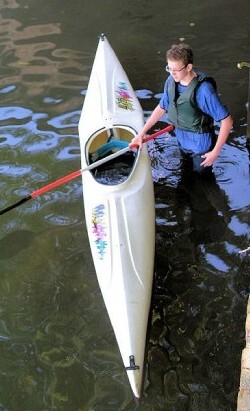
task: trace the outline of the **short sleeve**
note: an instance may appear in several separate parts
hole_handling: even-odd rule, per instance
[[[217,93],[214,89],[212,85],[208,81],[204,81],[200,86],[197,91],[196,96],[196,101],[199,108],[205,113],[212,117],[216,121],[220,121],[227,117],[230,114],[228,109],[221,101]]]
[[[168,111],[169,103],[168,93],[167,89],[168,91],[168,86],[169,80],[171,76],[169,76],[166,81],[164,87],[163,95],[159,103],[160,107],[166,111]]]

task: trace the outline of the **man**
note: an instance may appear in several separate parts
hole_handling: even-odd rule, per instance
[[[131,145],[136,144],[141,148],[144,135],[167,111],[169,122],[175,126],[175,132],[183,159],[192,163],[193,170],[201,174],[209,170],[219,155],[221,150],[229,135],[233,122],[232,118],[228,110],[221,102],[215,89],[215,85],[210,83],[210,79],[203,74],[193,69],[193,52],[187,44],[183,43],[171,46],[166,55],[168,65],[166,69],[170,74],[165,83],[163,96],[159,104],[154,110],[142,129],[136,137],[131,141]],[[220,122],[220,129],[215,143],[213,121]]]

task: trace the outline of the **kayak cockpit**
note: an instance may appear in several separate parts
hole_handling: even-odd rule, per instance
[[[121,127],[117,126],[110,129],[104,129],[100,130],[93,135],[86,146],[86,159],[88,164],[91,164],[108,156],[120,150],[126,149],[131,141],[131,140],[135,135],[135,131],[127,127]],[[120,184],[126,181],[130,175],[135,165],[138,152],[129,150],[114,159],[103,164],[92,170],[91,172],[96,181],[102,184],[109,185],[113,185]]]

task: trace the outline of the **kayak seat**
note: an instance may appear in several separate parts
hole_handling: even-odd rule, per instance
[[[120,184],[126,181],[131,173],[133,169],[137,155],[134,151],[129,151],[108,162],[101,165],[92,171],[93,177],[100,183],[107,185],[115,185]]]
[[[91,155],[90,159],[91,163],[92,163],[105,157],[108,155],[127,147],[128,147],[129,143],[125,141],[121,140],[113,139],[104,144],[93,153]]]

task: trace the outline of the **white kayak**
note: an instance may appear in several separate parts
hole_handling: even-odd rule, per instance
[[[144,359],[146,336],[151,297],[154,263],[155,235],[155,214],[153,186],[150,163],[146,143],[141,150],[132,151],[124,148],[144,125],[143,111],[132,87],[118,59],[105,36],[101,34],[79,123],[82,169],[86,168],[101,155],[106,156],[122,148],[123,155],[118,155],[115,160],[93,170],[83,172],[82,177],[85,214],[86,223],[93,260],[100,288],[134,395],[139,398],[141,394],[143,382]]]

